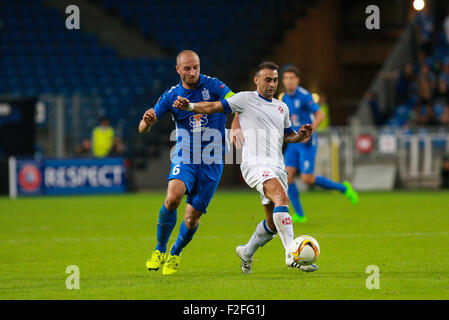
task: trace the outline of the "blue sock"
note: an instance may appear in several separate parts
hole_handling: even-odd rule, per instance
[[[303,209],[299,198],[299,192],[295,183],[293,183],[288,186],[288,196],[293,207],[295,211],[298,216],[303,217],[304,215]]]
[[[346,192],[346,188],[343,184],[335,182],[331,180],[321,176],[317,176],[316,178],[315,185],[321,187],[325,189],[336,190],[340,191],[340,192],[344,193]]]
[[[159,250],[160,252],[165,253],[167,249],[167,244],[171,234],[176,224],[177,218],[177,210],[169,210],[165,208],[164,204],[161,209],[159,214],[159,218],[157,226],[157,245],[155,250]]]
[[[184,222],[183,221],[180,227],[179,234],[177,239],[171,250],[171,255],[180,255],[184,247],[186,247],[188,243],[192,240],[195,233],[198,229],[199,226],[191,230],[189,230],[186,226]]]

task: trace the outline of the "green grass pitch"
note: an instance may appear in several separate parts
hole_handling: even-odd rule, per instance
[[[157,215],[164,198],[164,193],[134,194],[115,196],[66,197],[35,198],[12,200],[0,197],[0,299],[250,299],[449,299],[449,193],[425,192],[361,193],[359,206],[352,206],[342,195],[324,192],[303,193],[302,200],[310,219],[307,224],[294,226],[296,236],[307,234],[314,236],[321,244],[321,256],[317,263],[320,268],[317,273],[308,274],[285,268],[282,244],[278,237],[256,253],[252,275],[240,274],[240,262],[234,252],[236,246],[247,242],[258,222],[264,218],[258,194],[254,192],[228,192],[218,191],[194,239],[182,254],[180,271],[173,276],[163,277],[160,272],[149,272],[144,265],[155,244]],[[66,268],[71,264],[80,268],[80,290],[66,289]],[[366,267],[376,265],[380,270],[380,290],[367,290],[365,283],[367,278]],[[184,204],[178,211],[178,224],[173,233],[170,243],[175,240],[184,209]]]

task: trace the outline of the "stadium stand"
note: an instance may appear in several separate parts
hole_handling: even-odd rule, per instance
[[[307,1],[299,5],[291,0],[273,2],[264,0],[262,5],[256,7],[236,0],[221,2],[201,1],[195,2],[195,10],[191,10],[191,4],[181,1],[165,4],[163,0],[151,1],[128,1],[106,0],[96,1],[105,10],[137,28],[145,35],[155,39],[166,53],[166,58],[128,58],[119,56],[115,47],[105,45],[100,42],[97,35],[80,30],[66,30],[65,25],[65,15],[60,9],[49,7],[41,0],[32,1],[21,0],[12,2],[0,0],[0,20],[3,26],[0,67],[4,80],[0,82],[0,94],[14,96],[61,95],[69,97],[75,95],[100,97],[102,102],[102,114],[108,116],[114,126],[121,119],[127,120],[122,130],[125,142],[132,144],[136,124],[146,108],[155,103],[163,90],[179,81],[172,69],[175,53],[186,48],[197,50],[201,54],[203,70],[209,70],[212,65],[215,73],[235,88],[242,78],[247,80],[249,68],[227,68],[225,61],[238,61],[238,66],[252,66],[269,50],[278,34],[313,1]],[[92,117],[88,107],[82,106],[81,113],[85,118]],[[166,135],[153,134],[150,139],[167,139]],[[158,127],[166,133],[171,131],[172,125]],[[271,11],[269,25],[261,21]],[[90,127],[78,137],[89,136]],[[70,118],[71,112],[69,103],[65,115]],[[189,20],[184,16],[189,11]]]
[[[173,58],[159,59],[122,58],[118,56],[115,48],[101,45],[96,35],[83,32],[79,30],[65,30],[65,18],[59,10],[44,6],[41,1],[21,1],[12,2],[0,1],[0,19],[4,22],[1,42],[2,59],[0,65],[5,81],[0,81],[0,93],[15,96],[32,96],[44,94],[64,95],[68,96],[78,93],[85,96],[101,96],[103,104],[104,113],[111,118],[114,124],[121,117],[132,119],[140,117],[142,111],[148,103],[154,102],[160,94],[160,89],[176,79],[172,73],[166,71],[173,66]],[[82,110],[87,117],[90,110]],[[71,110],[66,110],[69,116]]]
[[[396,106],[391,117],[387,122],[388,125],[397,126],[428,126],[449,125],[449,42],[443,29],[443,24],[435,19],[430,10],[425,10],[417,13],[414,22],[417,41],[415,51],[416,61],[408,64],[400,71],[398,80],[396,86]]]
[[[234,68],[228,68],[226,64],[230,61],[238,61],[239,66],[253,66],[272,48],[273,44],[280,41],[280,36],[287,26],[291,26],[295,18],[304,14],[308,5],[313,4],[313,0],[299,2],[291,0],[271,1],[265,0],[259,1],[257,7],[250,1],[244,2],[238,0],[222,1],[214,1],[202,0],[191,2],[179,0],[168,2],[161,0],[128,1],[110,0],[100,0],[105,8],[111,12],[119,14],[127,24],[135,26],[146,36],[157,40],[162,48],[168,52],[178,52],[188,47],[201,53],[202,65],[206,70],[213,66],[213,70],[225,81],[238,83],[248,80],[248,67]]]

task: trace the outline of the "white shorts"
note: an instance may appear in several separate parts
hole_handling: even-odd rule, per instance
[[[271,202],[265,195],[263,189],[263,183],[268,180],[274,179],[278,179],[286,193],[288,189],[288,174],[285,168],[278,167],[274,166],[264,165],[252,165],[242,164],[241,167],[242,176],[249,187],[254,188],[259,192],[261,197],[262,205],[267,205]]]

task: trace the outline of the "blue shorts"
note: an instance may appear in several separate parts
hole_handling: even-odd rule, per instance
[[[292,167],[298,169],[301,174],[314,174],[314,167],[317,149],[317,144],[313,144],[310,142],[308,143],[302,143],[290,144],[288,145],[284,155],[286,167]]]
[[[219,184],[223,170],[223,165],[211,164],[213,165],[195,164],[176,164],[172,163],[171,165],[170,174],[168,178],[169,181],[177,179],[183,181],[187,190],[187,203],[191,205],[195,209],[203,213],[207,213],[207,208],[211,200],[212,199]]]

